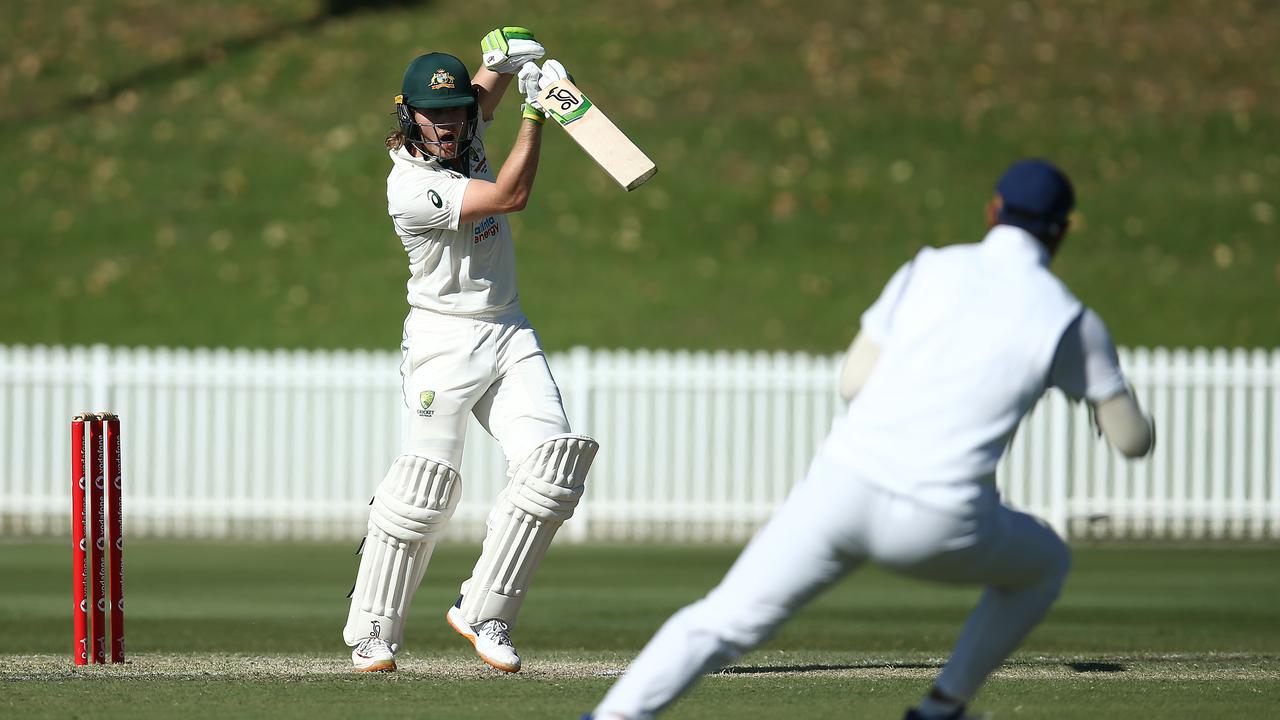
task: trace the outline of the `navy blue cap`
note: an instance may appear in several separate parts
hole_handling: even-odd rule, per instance
[[[1020,227],[1038,236],[1059,234],[1064,227],[1068,216],[1074,207],[1074,193],[1071,183],[1064,173],[1051,163],[1041,159],[1028,159],[1017,162],[1007,169],[994,188],[1003,201],[998,216],[998,223]]]

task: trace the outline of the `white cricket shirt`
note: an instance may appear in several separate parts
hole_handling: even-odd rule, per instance
[[[1084,307],[1048,268],[1049,253],[1033,236],[1016,227],[1000,225],[992,229],[981,243],[926,249],[896,272],[877,301],[862,316],[862,330],[881,350],[874,369],[846,412],[838,417],[820,452],[871,482],[943,508],[961,504],[976,497],[982,483],[993,482],[998,462],[1018,424],[1052,382],[1055,355],[1065,331],[1081,316]],[[1108,393],[1099,379],[1088,392],[1090,396]]]
[[[462,174],[442,167],[437,160],[413,157],[405,147],[390,151],[393,166],[387,180],[388,213],[409,257],[408,303],[413,307],[447,315],[484,316],[507,314],[518,309],[514,248],[508,220],[502,215],[493,215],[474,222],[460,223],[460,216],[465,188],[471,180]],[[480,122],[475,143],[481,149],[472,155],[472,178],[493,181],[494,174],[483,151],[482,136],[490,123]]]

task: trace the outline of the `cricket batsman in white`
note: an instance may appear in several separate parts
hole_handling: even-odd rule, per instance
[[[537,170],[544,114],[536,99],[541,89],[568,74],[555,59],[537,67],[545,49],[526,28],[503,26],[482,39],[483,65],[472,78],[459,58],[441,53],[422,54],[407,67],[396,105],[399,128],[386,139],[392,166],[387,182],[388,213],[409,257],[408,312],[403,331],[401,369],[404,400],[413,415],[406,443],[375,491],[344,634],[356,671],[392,671],[403,641],[406,617],[439,536],[454,511],[462,490],[461,461],[469,414],[500,442],[508,462],[508,483],[490,512],[482,552],[456,603],[445,614],[450,626],[470,641],[483,662],[505,672],[518,672],[522,663],[510,637],[534,575],[559,526],[573,515],[598,446],[592,438],[572,433],[538,337],[522,311],[517,293],[513,241],[506,215],[525,208]],[[483,150],[484,133],[515,73],[524,98],[519,134],[496,177]]]
[[[928,694],[906,713],[907,720],[960,720],[985,681],[1039,623],[1059,594],[1071,563],[1067,545],[1042,521],[1002,505],[995,483],[996,467],[1020,421],[1050,385],[1092,405],[1100,429],[1126,457],[1143,456],[1154,446],[1154,427],[1140,409],[1119,367],[1116,350],[1101,319],[1079,302],[1048,267],[1067,231],[1075,194],[1066,176],[1044,160],[1014,163],[999,181],[986,213],[990,230],[980,243],[925,249],[899,270],[866,313],[841,369],[840,392],[851,403],[835,423],[802,482],[746,548],[721,583],[703,599],[677,612],[658,632],[590,716],[598,720],[644,720],[660,713],[705,673],[721,667],[762,642],[813,597],[868,560],[915,579],[986,586],[984,594],[962,630],[953,653]]]

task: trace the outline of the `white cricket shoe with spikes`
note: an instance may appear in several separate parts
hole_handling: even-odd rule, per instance
[[[473,626],[467,623],[460,608],[456,605],[449,608],[446,617],[448,622],[455,631],[472,642],[474,648],[479,658],[492,667],[507,673],[517,673],[521,667],[521,661],[511,641],[508,624],[504,620],[496,619],[486,620]]]
[[[397,669],[393,650],[385,641],[378,637],[368,637],[363,639],[355,645],[352,651],[353,669],[357,672],[393,672]]]

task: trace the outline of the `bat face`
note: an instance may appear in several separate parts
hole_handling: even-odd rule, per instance
[[[655,175],[657,166],[591,102],[571,81],[564,79],[551,84],[540,94],[539,102],[552,118],[607,172],[628,192]]]

